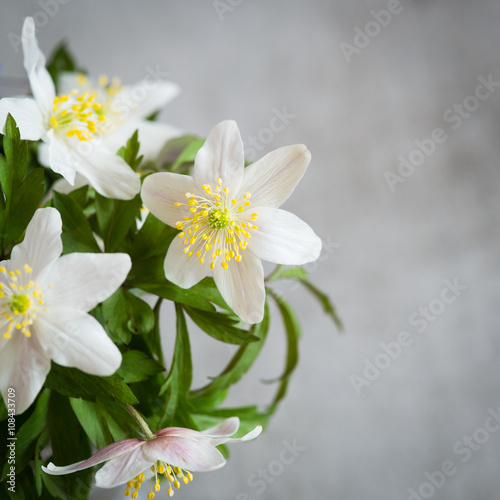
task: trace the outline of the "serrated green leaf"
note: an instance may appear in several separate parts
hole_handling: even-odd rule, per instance
[[[164,367],[148,356],[148,355],[141,351],[130,350],[123,354],[122,363],[117,372],[117,374],[123,378],[125,383],[131,383],[143,381],[156,374],[164,371]]]
[[[117,401],[124,404],[136,404],[137,400],[131,390],[119,376],[115,375],[104,377],[100,377],[81,372],[79,369],[63,367],[52,362],[52,367],[45,383],[46,386],[57,391],[63,395],[75,398],[81,398],[86,400],[95,402],[97,398],[112,401]]]
[[[154,316],[153,311],[147,303],[126,289],[120,288],[102,303],[102,308],[103,316],[109,329],[114,335],[114,340],[118,340],[126,344],[130,342],[132,334],[146,334],[150,332],[154,325]]]
[[[303,267],[299,266],[287,268],[282,265],[278,265],[274,271],[265,280],[269,282],[281,279],[289,279],[308,280],[308,273]]]
[[[62,237],[64,253],[81,252],[85,252],[100,253],[101,251],[95,239],[90,225],[82,209],[78,204],[71,196],[62,194],[57,192],[53,192],[53,205],[61,214],[63,225],[63,232]]]
[[[221,397],[227,393],[227,389],[232,385],[238,382],[250,368],[258,356],[264,344],[267,334],[269,326],[269,309],[266,300],[264,315],[262,322],[252,326],[252,334],[257,337],[259,341],[249,343],[241,346],[231,360],[222,373],[206,386],[190,393],[190,403],[197,409],[210,406],[215,407],[222,403]]]
[[[121,157],[125,160],[130,167],[136,172],[144,156],[138,156],[140,145],[138,138],[138,129],[133,134],[127,141],[126,146],[121,147],[117,153]]]
[[[201,311],[195,308],[185,306],[185,310],[194,322],[207,334],[216,339],[225,343],[240,345],[244,343],[259,341],[258,337],[254,336],[251,331],[244,330],[236,327],[235,319],[219,312],[215,312]]]

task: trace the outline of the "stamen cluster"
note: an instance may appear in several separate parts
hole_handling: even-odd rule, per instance
[[[169,483],[169,488],[167,492],[169,496],[174,496],[174,490],[172,487],[172,482],[176,489],[179,489],[181,485],[181,481],[185,484],[193,480],[193,476],[191,472],[182,469],[178,467],[173,467],[161,461],[157,461],[150,469],[153,474],[150,475],[150,491],[147,497],[150,500],[155,497],[155,493],[159,492],[161,487],[160,482],[160,477],[164,476]],[[131,495],[132,500],[138,497],[139,491],[146,478],[144,471],[132,480],[127,482],[127,486],[124,492],[125,496]],[[152,486],[151,480],[154,473],[154,483]],[[130,491],[133,487],[135,491]]]
[[[190,216],[185,216],[175,224],[180,231],[178,237],[183,238],[184,254],[190,258],[194,253],[202,265],[206,256],[210,254],[210,268],[214,269],[217,261],[224,269],[228,269],[228,264],[233,258],[237,263],[242,261],[242,251],[246,249],[252,232],[259,229],[254,223],[259,214],[255,213],[248,214],[244,212],[251,204],[250,199],[251,193],[247,191],[244,195],[242,202],[230,197],[228,187],[223,187],[223,180],[219,177],[214,188],[207,184],[202,186],[206,196],[197,195],[189,192],[185,193],[188,203],[178,202],[174,203],[174,207],[189,206]]]
[[[30,278],[33,269],[26,263],[23,270],[6,271],[8,270],[1,265],[0,270],[4,277],[4,281],[0,283],[0,328],[4,330],[3,337],[7,339],[11,338],[13,331],[18,330],[27,337],[31,336],[30,327],[44,303],[44,294],[36,282]],[[42,310],[47,311],[46,306]]]

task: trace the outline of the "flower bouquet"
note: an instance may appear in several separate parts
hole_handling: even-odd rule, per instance
[[[0,99],[0,252],[0,373],[2,438],[1,498],[88,498],[92,484],[105,488],[123,485],[125,495],[137,498],[143,485],[144,498],[153,498],[160,490],[168,496],[193,479],[193,472],[214,470],[225,464],[228,453],[225,443],[251,440],[259,435],[285,395],[291,374],[297,363],[300,326],[291,306],[272,286],[278,280],[295,280],[312,293],[340,328],[340,323],[327,296],[310,283],[303,265],[319,258],[322,243],[307,223],[281,208],[309,166],[310,154],[304,145],[283,146],[246,167],[240,131],[233,120],[217,124],[204,140],[154,120],[156,113],[179,92],[177,85],[150,77],[135,87],[102,76],[95,80],[79,69],[63,44],[48,63],[38,46],[33,19],[25,19],[22,34],[24,61],[33,97]],[[282,317],[287,342],[285,368],[276,381],[276,394],[266,408],[223,406],[230,389],[251,367],[266,341],[271,313],[270,299]],[[193,389],[189,323],[220,342],[236,346],[232,359],[204,386]],[[176,314],[174,353],[164,355],[162,338],[173,333],[160,320],[163,303],[172,302]],[[262,261],[279,265],[265,278]]]

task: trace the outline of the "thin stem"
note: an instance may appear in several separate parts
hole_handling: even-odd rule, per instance
[[[123,404],[124,408],[128,411],[142,429],[148,440],[154,439],[155,436],[145,421],[139,413],[135,408],[129,404]]]

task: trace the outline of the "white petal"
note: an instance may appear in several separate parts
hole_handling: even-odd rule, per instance
[[[317,236],[309,225],[293,214],[283,210],[266,207],[253,209],[258,213],[257,221],[258,231],[253,231],[248,247],[258,258],[271,262],[288,265],[301,265],[315,260],[319,257],[322,246],[321,239]]]
[[[28,74],[33,95],[43,115],[47,118],[50,116],[55,96],[55,89],[54,84],[45,66],[46,61],[44,55],[40,50],[35,35],[35,24],[32,17],[27,17],[24,22],[22,32],[22,42],[24,57],[24,66]]]
[[[218,178],[222,179],[223,185],[228,187],[230,193],[236,193],[240,187],[243,176],[244,162],[243,143],[236,122],[230,120],[222,122],[215,126],[209,134],[204,144],[195,157],[194,172],[195,183],[200,186],[206,184],[211,185],[213,188]]]
[[[88,185],[88,181],[83,175],[76,173],[74,185],[69,184],[69,183],[65,178],[61,178],[57,179],[51,187],[50,192],[45,200],[51,199],[53,191],[63,194],[68,194],[75,190],[84,186]]]
[[[247,250],[242,252],[242,259],[239,263],[233,259],[229,262],[228,269],[224,269],[218,263],[213,271],[213,276],[218,289],[228,305],[238,316],[248,323],[252,324],[260,322],[263,319],[265,295],[263,269],[260,260]]]
[[[56,135],[52,129],[46,134],[46,140],[48,143],[48,165],[51,169],[60,174],[73,186],[74,182],[78,155],[69,148],[67,143]],[[41,153],[43,160],[43,153]]]
[[[122,158],[109,152],[105,152],[91,144],[92,141],[88,141],[89,148],[89,154],[79,155],[76,165],[77,170],[88,179],[91,185],[102,195],[110,198],[128,200],[134,198],[139,192],[141,188],[140,177]]]
[[[146,118],[156,111],[160,110],[180,93],[180,89],[178,85],[172,82],[156,80],[151,81],[148,76],[143,80],[134,85],[123,86],[123,90],[116,95],[111,106],[117,110],[121,111],[123,115],[119,117],[124,120],[142,118]]]
[[[103,488],[110,488],[125,483],[141,473],[148,470],[150,466],[154,464],[155,460],[151,460],[143,453],[144,441],[142,445],[135,448],[129,452],[123,454],[116,458],[110,460],[97,472],[95,477],[97,486]]]
[[[62,230],[62,221],[59,212],[53,208],[43,208],[36,211],[26,230],[25,238],[22,243],[13,248],[11,256],[10,266],[12,270],[18,269],[23,270],[26,263],[32,268],[32,279],[35,281],[43,279],[44,275],[48,272],[51,265],[58,259],[62,252],[62,242],[60,237]]]
[[[105,461],[116,458],[126,453],[130,453],[135,449],[142,445],[144,441],[137,439],[126,439],[111,444],[94,454],[93,456],[86,460],[71,464],[67,466],[56,466],[52,463],[48,463],[47,467],[42,466],[42,469],[47,473],[53,475],[63,475],[79,471],[99,464]]]
[[[238,417],[231,417],[223,421],[215,426],[208,429],[203,430],[201,433],[206,436],[211,437],[228,437],[236,433],[239,427],[240,422]]]
[[[125,253],[104,254],[82,253],[73,253],[63,256],[55,262],[51,269],[49,280],[54,283],[54,287],[46,291],[45,302],[49,308],[52,304],[58,307],[69,307],[84,311],[90,311],[99,303],[107,299],[122,284],[131,268],[131,258]]]
[[[185,175],[171,173],[161,172],[152,174],[144,180],[142,188],[141,195],[144,205],[159,219],[170,226],[175,227],[177,221],[181,221],[184,216],[189,214],[189,206],[174,207],[175,202],[187,203],[186,194],[195,192],[195,185],[192,177]]]
[[[45,133],[45,126],[43,116],[36,102],[30,98],[4,98],[0,100],[0,129],[5,135],[5,130],[4,126],[6,122],[7,116],[10,113],[15,120],[20,132],[21,139],[26,140],[31,140],[35,141],[40,139]]]
[[[168,280],[182,288],[190,288],[210,273],[210,259],[207,257],[202,265],[200,259],[194,254],[190,257],[183,253],[184,247],[180,238],[175,238],[170,245],[164,263],[165,276]]]
[[[100,323],[90,315],[75,309],[50,306],[47,311],[39,313],[32,328],[35,330],[42,346],[55,362],[63,366],[74,367],[92,375],[107,376],[112,374],[119,368],[122,358],[120,351],[107,335]]]
[[[33,334],[29,339],[23,334],[15,330],[11,338],[0,352],[0,389],[5,402],[7,400],[9,388],[15,388],[15,396],[16,414],[21,414],[30,406],[40,391],[43,385],[50,368],[50,359],[41,347],[37,339]]]
[[[204,441],[199,441],[186,437],[164,436],[146,442],[143,447],[144,455],[155,461],[160,460],[165,462],[175,467],[179,467],[191,471],[209,471],[217,469],[223,466],[226,462],[221,453],[212,445]]]
[[[304,145],[294,145],[281,148],[271,152],[258,161],[244,169],[244,177],[240,191],[236,198],[241,199],[246,191],[250,192],[252,206],[268,206],[277,208],[289,197],[307,169],[311,157],[310,153]]]
[[[59,94],[69,94],[71,91],[76,90],[82,92],[86,90],[90,90],[94,84],[86,75],[85,82],[82,86],[82,82],[80,78],[81,73],[75,72],[63,72],[58,75],[58,81],[57,79]]]
[[[145,160],[155,160],[166,142],[173,138],[182,136],[184,133],[181,129],[159,122],[154,122],[140,119],[142,120],[128,120],[124,123],[116,127],[114,131],[104,136],[106,143],[111,151],[117,151],[123,146],[136,130],[138,131],[140,145],[139,154],[144,156]]]

